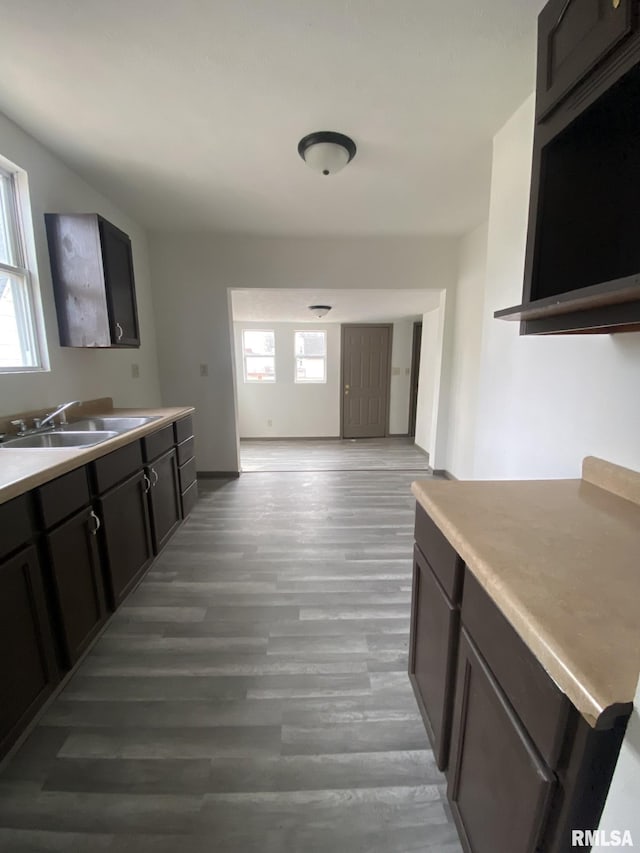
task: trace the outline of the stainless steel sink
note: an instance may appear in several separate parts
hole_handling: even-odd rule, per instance
[[[68,430],[29,435],[8,440],[0,444],[0,448],[48,448],[63,448],[86,447],[92,446],[119,435],[118,431],[110,430],[72,431]]]
[[[65,425],[63,429],[71,431],[76,431],[113,430],[120,433],[145,425],[159,419],[159,416],[126,417],[112,416],[105,417],[88,417]]]

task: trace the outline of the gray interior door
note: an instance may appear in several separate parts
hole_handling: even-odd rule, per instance
[[[387,325],[342,325],[342,378],[343,382],[342,433],[344,438],[384,437],[387,431],[390,373],[389,368],[391,327]]]

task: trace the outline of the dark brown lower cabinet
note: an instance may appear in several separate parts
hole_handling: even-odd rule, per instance
[[[554,773],[546,766],[483,659],[464,629],[461,633],[448,792],[450,803],[459,829],[467,848],[475,853],[532,853],[538,849],[544,832],[556,779]]]
[[[420,549],[416,546],[414,550],[412,617],[409,674],[423,719],[428,730],[438,768],[444,770],[447,765],[451,727],[451,713],[454,689],[455,668],[460,615],[459,608],[451,602]]]
[[[100,532],[108,596],[111,608],[115,610],[151,563],[153,556],[149,510],[147,495],[150,490],[150,480],[142,470],[100,497],[97,502],[101,528]]]
[[[149,498],[151,513],[153,549],[156,554],[162,549],[180,523],[181,519],[180,492],[176,453],[174,448],[148,465],[147,472],[151,485],[149,493]]]
[[[75,663],[104,623],[106,614],[97,538],[99,520],[93,511],[88,508],[82,510],[58,527],[47,533],[46,544],[49,566],[58,612],[63,654],[68,668]]]
[[[439,768],[447,770],[447,794],[465,853],[571,853],[572,830],[595,830],[598,825],[628,720],[628,710],[613,711],[593,729],[561,691],[433,521],[417,507],[409,673]]]
[[[58,675],[39,562],[35,548],[30,546],[0,564],[0,681],[1,689],[0,712],[0,758],[4,755],[26,725],[50,694],[58,680]]]

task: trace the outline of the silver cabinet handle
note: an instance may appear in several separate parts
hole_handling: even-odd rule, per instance
[[[156,486],[159,480],[159,476],[157,472],[154,468],[151,468],[150,472],[154,478],[152,482],[152,487]]]
[[[144,492],[147,493],[150,491],[151,487],[151,481],[147,475],[143,473],[143,478],[145,482],[145,487]]]
[[[92,509],[90,512],[90,516],[93,520],[96,523],[90,533],[95,536],[100,528],[101,526],[101,522],[99,518],[95,512]]]
[[[117,339],[119,342],[122,338],[124,333],[123,330],[122,326],[117,322],[116,323]]]

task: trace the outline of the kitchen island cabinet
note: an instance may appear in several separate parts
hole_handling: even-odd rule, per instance
[[[640,666],[640,637],[633,609],[640,595],[637,559],[640,543],[640,476],[598,460],[586,459],[581,481],[480,483],[415,482],[413,489],[418,499],[410,663],[410,675],[439,766],[446,768],[449,802],[466,853],[570,853],[573,830],[596,830],[627,725]],[[463,572],[457,588],[447,596],[433,569],[437,563]],[[460,598],[460,618],[443,619],[443,613],[452,614]],[[602,556],[608,551],[610,570],[603,577]],[[429,661],[425,676],[420,670],[420,660]]]

